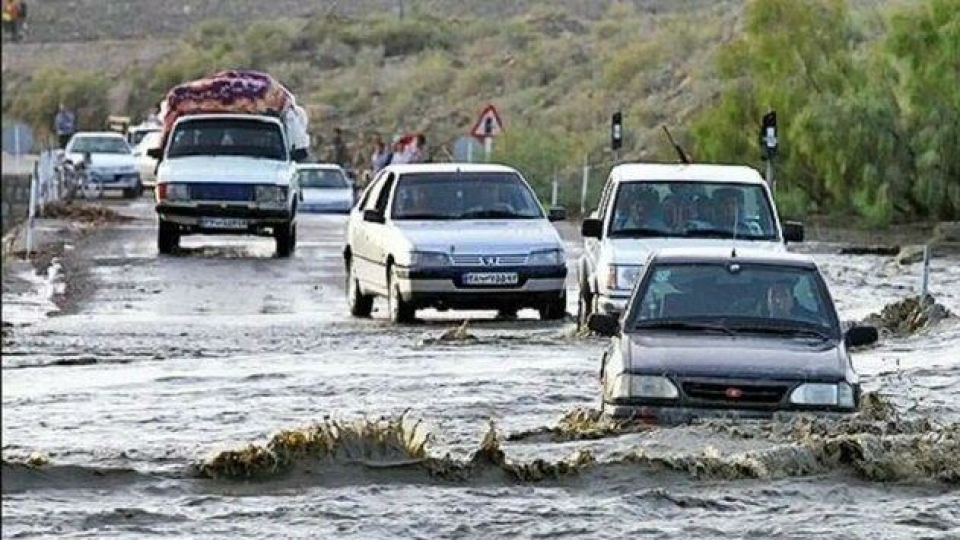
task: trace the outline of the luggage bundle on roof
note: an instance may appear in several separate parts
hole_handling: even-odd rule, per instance
[[[252,70],[230,70],[220,72],[208,77],[181,84],[170,90],[161,105],[160,118],[163,125],[164,139],[176,120],[184,115],[227,113],[240,113],[276,116],[284,122],[293,148],[308,148],[309,138],[307,131],[307,116],[305,110],[297,105],[294,95],[271,75]]]

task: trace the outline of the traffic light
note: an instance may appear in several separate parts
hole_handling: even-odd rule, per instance
[[[617,150],[621,149],[623,136],[622,121],[622,113],[618,111],[613,113],[611,123],[611,150]]]
[[[759,136],[759,141],[761,152],[761,156],[763,160],[770,160],[778,154],[777,124],[775,111],[770,111],[763,116]]]

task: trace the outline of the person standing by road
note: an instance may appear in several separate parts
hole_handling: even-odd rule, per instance
[[[10,35],[12,41],[16,42],[20,41],[22,34],[22,30],[26,16],[26,4],[21,0],[4,0],[2,18],[4,32]]]
[[[381,170],[389,163],[390,154],[381,136],[379,135],[375,135],[373,141],[374,148],[371,157],[371,169],[373,176]]]
[[[335,130],[333,142],[334,160],[336,164],[344,168],[350,168],[350,161],[348,149],[343,139],[342,129],[338,127]]]
[[[64,149],[76,130],[76,120],[74,112],[67,108],[64,103],[60,103],[55,119],[54,126],[58,140],[59,148]]]

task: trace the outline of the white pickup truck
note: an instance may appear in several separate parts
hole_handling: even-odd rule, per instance
[[[296,247],[296,219],[300,193],[296,182],[296,162],[306,157],[305,149],[292,149],[285,124],[278,118],[269,114],[187,114],[177,119],[171,129],[164,148],[151,150],[149,155],[162,159],[157,170],[156,207],[158,218],[158,249],[161,254],[170,253],[178,247],[181,236],[192,234],[231,234],[269,236],[275,237],[277,256],[288,257]]]
[[[803,241],[803,226],[797,223],[781,223],[768,186],[757,170],[744,166],[700,164],[657,164],[637,163],[619,165],[613,168],[602,193],[599,207],[581,224],[585,250],[578,264],[579,298],[578,320],[583,326],[592,312],[619,316],[623,311],[643,264],[651,254],[663,248],[732,247],[738,246],[784,252],[787,242]]]

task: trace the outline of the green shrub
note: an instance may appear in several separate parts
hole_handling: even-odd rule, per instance
[[[77,130],[101,130],[105,128],[106,118],[110,112],[108,108],[108,94],[112,81],[101,74],[91,71],[69,70],[58,68],[43,68],[34,73],[10,99],[8,111],[5,105],[5,117],[8,112],[12,115],[32,126],[36,131],[38,138],[45,138],[53,133],[53,123],[59,103],[64,103],[77,114]]]

